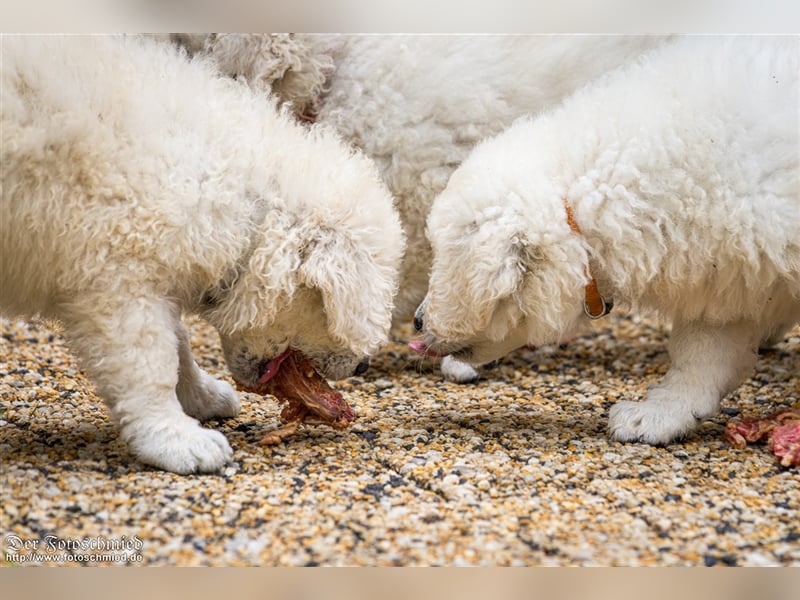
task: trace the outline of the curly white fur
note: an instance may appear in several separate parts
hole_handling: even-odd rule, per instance
[[[180,36],[193,51],[208,53],[224,71],[258,85],[268,84],[278,97],[292,102],[298,112],[314,112],[317,122],[333,125],[337,131],[376,161],[383,179],[393,193],[407,237],[407,249],[402,265],[395,311],[395,323],[405,323],[426,294],[432,252],[424,229],[433,198],[444,189],[449,177],[478,141],[500,132],[518,117],[550,108],[574,90],[602,74],[636,57],[662,41],[656,37],[631,36],[433,35],[266,35],[210,34],[206,36]],[[452,359],[441,366],[446,378],[462,382],[476,378],[477,371]],[[280,53],[285,70],[278,80],[276,61]],[[288,52],[275,52],[276,44]]]
[[[0,306],[6,313],[39,314],[63,320],[68,338],[98,387],[132,452],[142,461],[180,473],[217,470],[232,456],[230,447],[221,433],[201,427],[193,417],[233,416],[238,410],[238,396],[228,384],[214,380],[195,365],[180,316],[183,309],[200,313],[218,329],[234,379],[252,385],[263,363],[291,345],[311,357],[329,378],[348,376],[362,358],[378,349],[388,334],[403,245],[402,229],[391,198],[371,161],[345,146],[335,134],[320,127],[304,128],[246,87],[219,76],[209,60],[190,60],[175,48],[140,38],[2,36],[2,104],[0,150]]]
[[[291,34],[246,34],[234,33],[212,34],[172,34],[171,39],[193,54],[201,54],[211,57],[223,73],[241,80],[256,88],[268,89],[299,114],[316,111],[316,104],[323,93],[325,84],[334,71],[334,64],[331,54],[309,43],[307,36]]]
[[[500,135],[479,145],[451,178],[446,190],[435,201],[428,223],[434,254],[429,291],[416,316],[424,322],[424,339],[432,352],[454,352],[457,358],[480,364],[524,343],[552,343],[584,323],[583,303],[587,269],[596,277],[601,292],[621,306],[656,310],[672,322],[670,370],[642,403],[620,402],[610,412],[610,431],[616,439],[665,443],[689,433],[699,421],[715,414],[722,400],[753,367],[759,342],[775,340],[800,318],[800,38],[697,37],[680,39],[578,91],[559,108],[534,119],[523,119]],[[568,225],[564,203],[570,205],[582,233],[578,236]]]

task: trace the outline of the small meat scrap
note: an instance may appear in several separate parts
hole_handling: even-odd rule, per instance
[[[295,350],[290,349],[269,363],[267,371],[256,388],[246,390],[264,395],[269,394],[285,404],[281,413],[281,421],[286,425],[271,432],[260,441],[260,445],[272,445],[280,443],[283,439],[293,434],[301,424],[325,424],[337,429],[343,429],[349,426],[355,418],[355,413],[340,393],[331,387],[326,380],[303,354]]]
[[[775,428],[769,441],[769,448],[777,457],[781,458],[780,464],[787,467],[800,465],[800,420],[795,420],[779,426]],[[800,419],[800,413],[796,416]]]
[[[800,465],[800,407],[789,410],[783,410],[761,419],[746,419],[736,423],[728,423],[723,437],[736,448],[743,448],[749,443],[765,440],[770,451],[778,457],[782,466],[795,466]]]

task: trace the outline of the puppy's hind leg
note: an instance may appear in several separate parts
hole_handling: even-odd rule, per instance
[[[210,375],[199,367],[192,356],[188,332],[182,322],[178,321],[176,325],[176,335],[178,339],[178,355],[179,359],[178,382],[176,389],[177,397],[185,413],[202,421],[214,418],[229,418],[234,417],[239,413],[240,407],[239,396],[230,384],[219,380]]]
[[[106,296],[71,304],[64,312],[65,329],[86,370],[96,383],[98,392],[108,403],[112,419],[120,426],[121,435],[131,451],[141,462],[181,474],[219,471],[232,457],[232,451],[226,439],[220,432],[201,427],[198,421],[185,414],[177,397],[179,358],[179,340],[176,334],[179,318],[178,309],[165,300],[144,297],[126,298],[124,303]]]
[[[666,444],[691,432],[703,420],[717,414],[722,398],[735,389],[754,366],[759,338],[757,327],[752,322],[739,322],[718,326],[712,326],[702,322],[675,322],[669,345],[671,364],[665,378],[651,389],[645,402],[619,402],[610,409],[609,432],[613,438],[622,441],[642,441],[652,444]]]

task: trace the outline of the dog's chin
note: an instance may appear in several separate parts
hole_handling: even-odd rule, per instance
[[[509,353],[523,346],[529,345],[529,343],[524,335],[516,334],[505,339],[497,341],[477,341],[471,344],[455,349],[449,353],[454,359],[474,367],[480,367],[491,363],[505,356]]]
[[[326,379],[335,380],[339,380],[353,376],[356,372],[360,364],[368,360],[367,356],[346,352],[338,352],[334,353],[309,351],[305,353],[311,362]]]
[[[408,345],[411,350],[422,356],[435,358],[439,358],[450,355],[463,354],[467,357],[471,351],[469,347],[459,344],[435,341],[431,340],[427,338],[413,340],[409,341]]]
[[[502,354],[492,354],[490,355],[480,351],[480,349],[473,346],[466,346],[449,353],[452,358],[458,361],[477,368],[492,362],[502,357]]]

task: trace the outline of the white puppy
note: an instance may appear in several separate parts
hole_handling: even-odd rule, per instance
[[[631,60],[662,42],[662,38],[643,36],[484,35],[324,35],[193,34],[174,36],[191,51],[210,55],[225,71],[257,87],[266,86],[303,116],[330,125],[374,160],[395,199],[408,240],[395,305],[395,323],[405,324],[426,293],[432,252],[425,234],[426,220],[434,197],[443,190],[450,176],[479,140],[497,134],[521,116],[550,108],[570,93],[605,72]],[[465,364],[445,357],[441,368],[446,379],[464,382],[477,378],[477,371]]]
[[[687,434],[702,420],[717,413],[721,401],[753,367],[759,343],[774,341],[800,318],[800,170],[799,110],[800,40],[793,38],[681,38],[583,89],[548,114],[518,122],[496,138],[482,143],[453,175],[444,193],[436,199],[428,223],[434,255],[429,291],[416,316],[425,326],[419,352],[447,354],[478,365],[521,345],[552,343],[571,333],[587,318],[584,312],[600,315],[604,311],[592,283],[603,297],[624,306],[657,310],[672,322],[670,370],[642,403],[620,402],[610,412],[610,432],[615,439],[665,443]]]
[[[290,346],[308,355],[328,378],[349,376],[361,361],[381,345],[388,333],[403,244],[402,228],[388,193],[371,161],[347,148],[336,136],[320,128],[308,130],[264,101],[262,95],[219,75],[208,61],[190,61],[174,47],[140,39],[103,37],[2,37],[0,164],[0,307],[5,313],[45,316],[63,321],[68,338],[97,386],[132,453],[143,462],[180,473],[217,470],[231,458],[231,448],[221,433],[201,427],[196,419],[234,416],[240,405],[232,386],[215,380],[195,365],[180,317],[183,309],[199,313],[218,329],[235,380],[252,387],[273,359]]]

